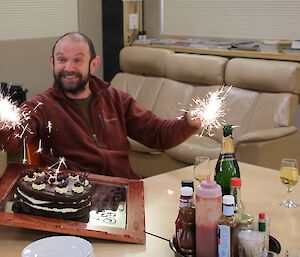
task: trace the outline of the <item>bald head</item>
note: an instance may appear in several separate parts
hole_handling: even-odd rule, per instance
[[[81,43],[85,43],[88,45],[89,49],[90,57],[90,61],[94,59],[96,56],[96,54],[94,46],[91,40],[85,35],[79,32],[69,32],[71,33],[67,33],[60,37],[55,43],[52,49],[52,56],[54,56],[55,52],[55,49],[58,43],[65,40],[67,40],[77,43],[75,42]],[[53,62],[54,62],[54,58],[53,57]]]

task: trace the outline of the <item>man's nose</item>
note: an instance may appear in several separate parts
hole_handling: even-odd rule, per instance
[[[70,60],[66,62],[65,65],[65,70],[68,71],[74,71],[75,69],[75,65],[73,61]]]

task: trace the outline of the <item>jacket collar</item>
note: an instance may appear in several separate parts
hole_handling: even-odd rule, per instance
[[[95,96],[99,95],[107,89],[110,85],[108,82],[104,81],[97,77],[93,75],[90,75],[89,86],[92,93]],[[67,98],[63,90],[59,87],[55,81],[54,81],[52,86],[49,90],[51,95],[56,98],[67,99]]]

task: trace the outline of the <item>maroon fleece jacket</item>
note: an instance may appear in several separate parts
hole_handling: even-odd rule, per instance
[[[22,108],[30,112],[30,119],[28,123],[30,131],[26,131],[23,137],[27,140],[34,137],[42,142],[42,154],[45,164],[49,166],[57,162],[59,157],[65,157],[68,169],[72,169],[105,175],[129,178],[140,178],[133,172],[128,158],[130,146],[127,136],[149,147],[156,149],[167,149],[175,146],[182,142],[198,130],[190,126],[184,118],[180,120],[164,120],[157,117],[150,111],[140,107],[130,95],[115,88],[95,76],[91,76],[90,86],[93,96],[91,103],[91,112],[92,128],[77,105],[68,99],[60,88],[55,84],[45,92],[37,95],[32,99],[23,103]],[[14,136],[19,129],[8,131],[0,130],[0,142],[3,148],[9,151],[16,149],[23,140]],[[34,110],[39,102],[43,103]],[[52,129],[48,128],[51,121]]]

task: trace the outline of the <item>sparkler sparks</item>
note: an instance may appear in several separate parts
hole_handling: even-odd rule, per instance
[[[6,96],[1,93],[0,94],[0,119],[1,125],[0,129],[12,129],[21,128],[21,132],[20,133],[16,133],[15,136],[16,137],[22,138],[26,130],[30,133],[32,133],[29,128],[28,123],[26,123],[30,118],[30,112],[26,112],[26,108],[21,109],[11,100],[9,96]]]
[[[48,132],[51,133],[52,129],[52,123],[53,122],[49,121],[47,123]]]
[[[42,151],[42,142],[43,141],[39,140],[39,145],[37,150],[36,153],[41,153]]]
[[[43,103],[39,101],[33,110],[35,113],[37,109],[40,105],[43,105]]]
[[[27,135],[25,135],[25,131],[30,134],[34,134],[31,130],[28,122],[31,118],[30,114],[32,114],[30,110],[28,111],[25,105],[21,108],[16,105],[16,103],[11,100],[10,96],[7,96],[0,92],[0,129],[11,129],[15,131],[14,134],[15,138],[23,139],[23,158],[22,162],[25,163],[27,162],[26,145]],[[39,106],[44,104],[42,102],[38,102],[36,106],[34,107],[33,111],[36,112]],[[41,152],[42,150],[41,146],[41,142],[39,142],[39,148],[36,152]],[[9,139],[11,137],[8,137],[8,141]]]
[[[209,136],[213,136],[212,132],[211,132],[213,128],[218,128],[226,123],[224,119],[225,113],[225,99],[228,93],[231,88],[231,85],[225,93],[223,85],[220,90],[213,92],[209,92],[206,97],[207,98],[201,99],[197,98],[193,99],[195,106],[192,105],[191,110],[187,111],[192,119],[200,119],[202,122],[202,130],[199,136],[203,136],[203,133],[206,131]]]
[[[0,93],[0,119],[2,123],[2,128],[15,128],[15,127],[20,125],[21,122],[22,112],[11,100],[10,98]]]
[[[26,139],[23,139],[23,158],[22,162],[24,165],[27,161],[27,157],[26,144]]]
[[[56,165],[57,167],[55,170],[56,173],[58,173],[60,169],[60,168],[63,164],[66,169],[67,167],[67,166],[65,162],[65,158],[63,157],[59,157],[59,158],[58,162],[57,162],[52,165],[48,167],[49,170],[55,167]]]

